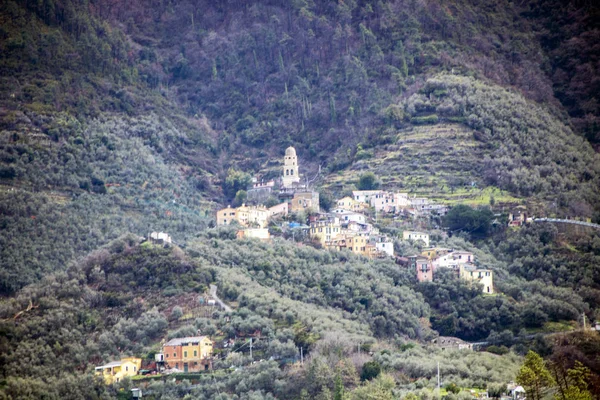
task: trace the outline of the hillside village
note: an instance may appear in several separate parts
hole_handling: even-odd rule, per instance
[[[426,232],[403,230],[402,240],[422,243],[425,247],[421,254],[401,257],[394,252],[394,239],[380,232],[377,226],[377,216],[395,219],[401,217],[411,220],[432,215],[443,216],[449,211],[447,206],[435,203],[424,197],[411,197],[406,193],[382,190],[353,190],[351,194],[335,200],[329,212],[322,211],[319,201],[319,192],[307,182],[302,182],[297,154],[294,147],[288,147],[285,152],[281,174],[279,181],[272,180],[265,183],[255,183],[247,190],[248,198],[257,200],[276,195],[280,203],[269,207],[260,204],[254,205],[244,204],[235,208],[228,206],[216,212],[216,224],[220,226],[238,224],[237,238],[253,238],[268,241],[272,237],[268,226],[278,221],[282,230],[293,230],[303,234],[311,241],[326,249],[338,251],[348,251],[354,254],[371,258],[394,257],[398,264],[412,270],[419,282],[432,281],[437,268],[450,268],[463,280],[483,284],[483,293],[494,294],[492,270],[478,267],[473,254],[451,249],[430,248],[430,235]],[[510,224],[515,227],[526,222],[527,215],[525,211],[510,213]],[[301,221],[285,221],[291,215],[307,218]]]
[[[286,149],[280,182],[255,183],[248,191],[249,199],[262,199],[276,194],[280,202],[269,207],[261,204],[243,204],[237,207],[228,206],[216,212],[216,226],[238,226],[236,238],[254,239],[267,242],[272,240],[271,230],[281,233],[287,231],[305,238],[306,243],[333,251],[348,252],[371,259],[392,258],[399,268],[411,270],[417,282],[432,282],[437,270],[444,269],[453,271],[458,278],[481,285],[484,294],[494,295],[493,271],[479,267],[473,253],[456,249],[432,247],[430,234],[422,231],[403,230],[401,238],[394,238],[380,232],[376,218],[404,218],[413,221],[417,216],[444,215],[449,207],[431,202],[426,198],[409,197],[407,193],[379,190],[353,190],[351,196],[345,196],[334,201],[329,212],[322,211],[319,202],[319,192],[309,184],[302,182],[297,154],[292,146]],[[226,347],[235,345],[236,341],[218,342],[198,330],[198,336],[185,336],[162,341],[160,351],[154,354],[154,362],[135,357],[127,357],[95,367],[95,372],[108,384],[116,384],[127,378],[158,374],[166,375],[174,373],[196,373],[213,369],[214,362]],[[452,337],[440,337],[431,341],[431,345],[443,349],[473,350],[473,345],[460,339]],[[150,245],[162,248],[176,246],[170,235],[164,232],[151,232],[144,240]],[[418,245],[421,250],[419,254],[399,255],[394,248],[395,239]],[[200,297],[200,308],[216,309],[229,307],[216,298],[216,288],[208,298]],[[261,332],[256,332],[247,337],[240,337],[243,347],[260,340]],[[518,224],[520,216],[511,216],[512,224]]]
[[[495,296],[494,271],[481,265],[472,251],[435,246],[436,240],[428,231],[405,229],[396,236],[380,232],[380,223],[384,220],[404,220],[404,226],[418,227],[417,220],[443,217],[450,209],[445,205],[435,203],[424,197],[410,196],[406,193],[383,190],[354,190],[333,202],[328,212],[321,208],[319,192],[307,180],[303,182],[297,155],[293,146],[286,149],[280,178],[265,183],[256,181],[247,191],[247,202],[236,207],[228,206],[215,212],[216,226],[236,226],[236,238],[270,242],[276,236],[283,236],[305,245],[341,252],[348,252],[370,260],[392,259],[398,267],[409,271],[417,283],[433,282],[440,271],[445,270],[469,285],[477,285],[485,296]],[[265,341],[259,330],[226,340],[221,336],[207,335],[199,329],[196,336],[185,336],[161,340],[160,350],[154,354],[154,361],[133,357],[127,357],[95,367],[95,372],[108,384],[118,384],[126,378],[142,379],[173,374],[192,374],[213,370],[217,361],[236,348],[249,347],[251,353],[253,344]],[[437,336],[428,345],[443,350],[474,351],[477,345],[452,336]],[[517,228],[532,222],[525,207],[519,206],[509,210],[507,226]],[[232,310],[217,297],[215,286],[208,297],[199,297],[199,307],[209,310]],[[149,245],[167,248],[177,245],[167,232],[151,232],[145,240]],[[397,254],[398,240],[419,251],[413,254]],[[522,387],[512,384],[509,395],[516,399],[522,394]],[[260,202],[274,196],[279,202],[268,207]],[[141,395],[141,389],[133,389],[132,393]],[[299,362],[297,353],[292,362]],[[475,399],[484,394],[473,394]]]

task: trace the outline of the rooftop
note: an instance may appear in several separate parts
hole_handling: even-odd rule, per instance
[[[164,346],[177,346],[189,343],[195,342],[199,342],[204,339],[208,337],[206,336],[195,336],[197,337],[192,337],[178,338],[172,339],[166,343],[165,344]]]

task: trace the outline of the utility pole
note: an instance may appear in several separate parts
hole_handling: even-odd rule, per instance
[[[301,345],[300,347],[301,363],[302,366],[303,364],[303,348]]]
[[[252,362],[253,359],[252,346],[253,342],[252,338],[250,338],[250,356]]]
[[[441,392],[440,377],[440,364],[438,361],[437,366],[437,381],[438,393],[438,397],[439,397]]]
[[[586,328],[586,318],[585,313],[582,313],[583,321],[583,329],[585,332]]]
[[[360,349],[360,345],[361,347],[360,341],[357,346],[357,353],[360,354],[361,350]]]

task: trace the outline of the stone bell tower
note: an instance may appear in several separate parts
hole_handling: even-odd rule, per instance
[[[295,183],[300,182],[299,170],[297,157],[296,153],[295,148],[290,146],[286,149],[285,153],[283,171],[283,175],[282,179],[284,187],[291,187]]]

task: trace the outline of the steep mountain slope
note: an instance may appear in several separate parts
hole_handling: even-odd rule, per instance
[[[121,32],[90,16],[86,8],[68,3],[47,3],[35,5],[27,3],[7,2],[0,12],[2,23],[2,56],[0,62],[3,80],[0,110],[0,207],[2,216],[0,242],[0,292],[6,294],[40,278],[48,272],[65,269],[70,261],[127,232],[144,235],[154,230],[168,230],[176,241],[182,241],[207,225],[212,206],[210,200],[219,194],[212,191],[211,176],[219,170],[211,161],[215,158],[212,145],[215,135],[203,119],[188,120],[172,113],[173,105],[137,83],[127,56],[128,47]]]
[[[283,398],[301,398],[302,388],[315,396],[326,387],[333,389],[335,374],[341,374],[349,391],[358,385],[357,371],[370,357],[368,351],[390,372],[395,374],[399,389],[410,390],[435,386],[435,360],[443,364],[445,379],[470,388],[511,381],[520,360],[514,353],[503,356],[482,353],[445,351],[420,344],[435,336],[434,328],[444,335],[454,335],[473,340],[489,338],[499,344],[513,345],[524,328],[538,328],[541,319],[554,322],[575,319],[590,306],[597,308],[599,299],[581,298],[598,291],[597,278],[578,280],[579,291],[556,287],[545,281],[541,267],[535,275],[522,279],[516,265],[509,267],[515,274],[509,274],[508,264],[456,237],[439,245],[467,248],[495,272],[497,285],[506,294],[490,296],[446,273],[433,283],[417,283],[412,272],[388,260],[374,261],[348,254],[315,249],[280,239],[271,244],[235,239],[235,228],[212,229],[191,241],[185,252],[177,247],[167,248],[140,242],[135,235],[124,236],[91,253],[64,272],[48,275],[42,281],[24,288],[8,301],[0,303],[1,392],[15,398],[116,398],[120,387],[129,388],[127,381],[109,388],[92,378],[93,366],[126,354],[140,356],[150,363],[163,338],[208,333],[216,342],[217,354],[228,357],[214,362],[218,370],[188,388],[189,383],[181,382],[176,387],[202,390],[204,398],[219,399],[222,393],[242,395],[256,389]],[[205,297],[210,283],[217,283],[220,296],[235,308],[228,314],[206,305]],[[510,235],[500,246],[521,246],[515,255],[530,251],[522,243],[543,232],[530,230]],[[156,398],[182,397],[187,393],[160,382],[146,389]],[[272,361],[252,366],[246,338],[254,335],[254,358]],[[279,369],[297,359],[301,346],[306,365]],[[220,345],[226,339],[237,339],[234,349]],[[252,378],[266,368],[270,372],[253,384]],[[581,273],[588,269],[580,262],[570,268]],[[232,365],[246,365],[238,371],[225,371]],[[364,354],[356,354],[359,343]],[[597,339],[589,340],[589,349]]]
[[[204,226],[211,207],[206,200],[231,201],[232,194],[220,191],[231,165],[256,173],[291,143],[297,147],[307,174],[313,175],[321,165],[331,174],[320,179],[338,191],[356,179],[355,170],[374,169],[390,188],[406,186],[416,193],[444,194],[471,182],[507,190],[514,196],[534,196],[554,204],[556,214],[598,218],[598,156],[570,131],[568,118],[552,95],[552,83],[544,73],[547,59],[531,25],[539,21],[511,2],[452,3],[399,1],[326,3],[306,1],[225,3],[177,1],[168,3],[95,1],[80,3],[67,0],[34,2],[9,0],[0,12],[2,22],[0,68],[2,72],[0,177],[2,185],[3,218],[2,293],[8,293],[52,270],[65,268],[70,260],[125,232],[143,233],[166,228],[182,243]],[[462,132],[437,144],[429,138],[449,127]],[[404,132],[418,131],[420,143],[405,147]],[[508,92],[493,84],[513,87]],[[64,237],[61,248],[54,243]]]

